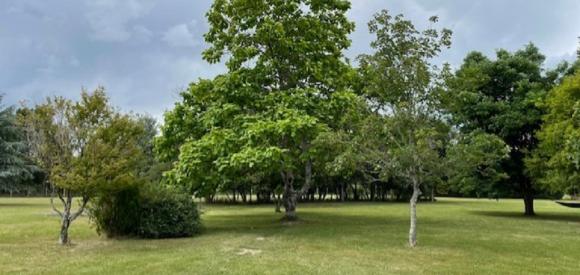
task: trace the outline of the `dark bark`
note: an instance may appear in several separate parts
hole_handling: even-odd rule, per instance
[[[535,215],[534,206],[534,191],[531,183],[530,180],[526,179],[522,184],[522,189],[524,204],[525,212],[524,212],[526,216],[533,216]]]
[[[305,166],[304,183],[303,187],[298,191],[294,191],[294,176],[292,172],[280,172],[284,183],[284,189],[283,196],[285,211],[285,220],[297,220],[296,210],[297,202],[298,198],[302,196],[307,193],[310,188],[311,181],[312,175],[312,161],[308,160]]]
[[[296,206],[296,193],[293,186],[294,177],[292,172],[282,172],[281,174],[283,181],[284,185],[283,198],[283,203],[285,210],[285,214],[284,219],[288,220],[292,220],[296,219],[296,212],[295,214]]]
[[[295,220],[297,219],[296,210],[296,206],[297,200],[295,191],[290,193],[285,193],[284,196],[284,200],[285,214],[284,219],[290,221]]]

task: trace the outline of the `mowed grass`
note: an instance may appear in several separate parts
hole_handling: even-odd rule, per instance
[[[403,203],[344,203],[299,204],[298,211],[301,221],[284,225],[271,206],[226,206],[202,205],[205,233],[192,238],[157,240],[111,240],[97,235],[87,218],[83,217],[73,223],[70,234],[74,244],[68,248],[56,245],[60,221],[51,213],[47,198],[21,199],[0,198],[0,273],[77,274],[81,273],[104,274],[167,274],[171,273],[196,274],[427,274],[435,273],[444,274],[578,274],[580,270],[580,209],[564,208],[550,201],[536,201],[538,216],[533,218],[523,217],[521,211],[523,206],[521,200],[503,200],[499,201],[444,198],[435,203],[420,203],[419,208],[419,247],[413,249],[407,248],[408,205]]]

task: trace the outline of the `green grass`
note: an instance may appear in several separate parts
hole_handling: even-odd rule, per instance
[[[282,224],[271,206],[202,206],[205,232],[193,238],[162,240],[109,240],[97,235],[85,216],[74,222],[71,229],[72,247],[61,247],[56,244],[59,225],[58,218],[51,214],[47,199],[16,199],[0,198],[0,273],[78,274],[82,273],[105,274],[166,274],[170,273],[199,274],[381,274],[389,273],[408,274],[436,273],[443,274],[467,274],[472,273],[501,274],[578,274],[580,270],[580,210],[565,208],[549,201],[536,201],[538,217],[528,218],[520,214],[523,207],[521,200],[505,200],[498,202],[486,200],[442,199],[436,203],[419,204],[419,248],[411,249],[406,246],[408,223],[408,204],[392,203],[300,204],[298,210],[301,221],[291,224]]]

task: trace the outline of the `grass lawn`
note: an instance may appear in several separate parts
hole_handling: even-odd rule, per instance
[[[521,200],[503,200],[499,202],[487,200],[441,199],[436,203],[419,204],[419,248],[413,249],[406,247],[408,224],[408,204],[394,203],[299,204],[298,211],[301,221],[293,224],[281,224],[279,214],[275,214],[272,206],[216,206],[202,205],[205,233],[193,238],[161,240],[109,240],[97,235],[85,216],[73,223],[70,236],[74,244],[70,247],[60,247],[57,243],[59,220],[50,211],[47,198],[22,199],[0,198],[0,273],[78,274],[82,273],[105,274],[165,274],[169,273],[198,274],[414,274],[430,273],[449,274],[483,273],[490,274],[506,273],[519,274],[539,273],[544,274],[578,274],[580,270],[580,209],[565,208],[550,201],[536,201],[537,217],[528,219],[520,214],[523,207]]]

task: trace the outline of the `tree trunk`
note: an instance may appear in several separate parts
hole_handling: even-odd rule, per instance
[[[66,216],[63,216],[61,224],[61,228],[59,238],[59,244],[63,245],[67,245],[71,243],[70,242],[68,235],[68,230],[70,225],[70,221],[69,217],[65,215]]]
[[[61,228],[59,236],[59,244],[64,245],[70,244],[70,240],[68,235],[68,231],[71,223],[82,214],[89,200],[89,197],[85,195],[82,199],[82,203],[76,213],[71,213],[71,210],[73,202],[73,193],[67,189],[61,191],[57,191],[59,198],[63,204],[63,208],[62,212],[58,210],[54,204],[54,195],[55,191],[53,187],[53,191],[51,196],[50,201],[52,208],[61,218]]]
[[[433,185],[431,189],[431,202],[435,202],[435,185]]]
[[[283,204],[285,209],[285,213],[284,220],[296,220],[296,193],[293,186],[294,177],[292,172],[280,172],[284,183],[283,200]]]
[[[295,191],[293,184],[294,180],[294,176],[292,172],[283,172],[281,173],[284,184],[284,191],[283,196],[285,211],[285,220],[297,220],[296,207],[298,198],[302,196],[308,192],[311,183],[312,171],[312,163],[309,159],[305,165],[304,184],[299,191]]]
[[[416,247],[417,243],[417,211],[416,213],[417,203],[418,199],[421,194],[421,193],[418,182],[415,178],[413,181],[413,193],[410,200],[410,222],[409,239],[409,243],[410,247]]]
[[[525,215],[529,216],[533,216],[535,215],[534,206],[534,195],[532,194],[527,193],[525,194],[524,195],[525,214]]]
[[[297,202],[296,193],[293,191],[288,193],[284,192],[284,200],[285,214],[284,219],[290,221],[295,220],[297,219],[296,210],[296,200]]]
[[[525,215],[528,216],[533,216],[535,215],[534,206],[534,192],[531,183],[528,179],[526,179],[522,186],[522,190],[525,209]]]
[[[61,228],[59,238],[59,244],[64,245],[68,245],[70,242],[68,235],[68,230],[70,226],[71,220],[72,194],[70,191],[65,190],[63,197],[60,198],[63,203],[63,210],[61,216]]]
[[[275,212],[277,213],[281,213],[281,208],[280,210],[281,202],[281,197],[279,194],[274,196],[276,196],[275,208]]]

